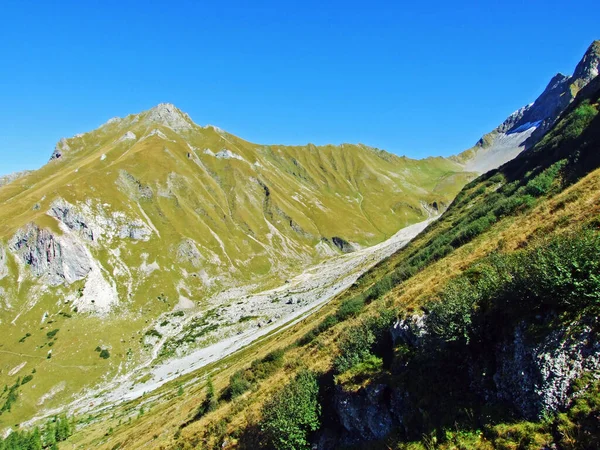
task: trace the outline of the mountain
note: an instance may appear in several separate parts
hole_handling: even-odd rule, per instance
[[[12,386],[14,379],[35,368],[35,382],[20,391],[20,399],[11,416],[0,414],[0,422],[30,418],[41,408],[64,405],[71,395],[117,375],[142,378],[135,370],[197,350],[215,342],[282,325],[293,314],[303,313],[347,284],[348,280],[397,248],[407,237],[393,237],[400,229],[440,213],[471,176],[458,163],[442,158],[411,160],[363,145],[293,146],[253,144],[213,126],[199,126],[173,105],[161,104],[143,113],[112,119],[96,130],[59,141],[47,165],[0,187],[0,326],[3,334],[1,381]],[[280,286],[285,289],[262,295],[266,290]],[[302,273],[320,263],[327,263],[310,273]]]
[[[366,448],[597,448],[600,351],[598,347],[598,282],[600,162],[600,78],[579,81],[594,74],[595,49],[585,59],[572,84],[578,91],[547,126],[547,132],[516,158],[475,179],[465,168],[474,152],[452,159],[437,158],[415,161],[361,145],[295,147],[252,144],[212,126],[200,127],[173,105],[163,104],[140,114],[114,119],[95,131],[60,141],[46,166],[0,188],[0,316],[2,332],[0,377],[6,387],[0,395],[0,424],[4,430],[28,428],[51,418],[41,431],[13,433],[6,441],[14,448],[22,440],[80,448],[334,448],[345,445]],[[516,115],[509,130],[519,134],[519,123],[543,108],[543,102]],[[72,419],[56,416],[67,411]]]
[[[79,448],[339,448],[454,449],[532,448],[598,449],[600,402],[598,329],[600,218],[600,78],[593,79],[578,94],[539,142],[514,160],[467,183],[446,211],[408,244],[363,274],[353,285],[310,316],[231,355],[164,385],[144,398],[98,410],[68,442]]]
[[[0,187],[1,187],[16,180],[17,179],[29,174],[32,171],[27,170],[25,171],[21,171],[1,176],[0,177]]]
[[[598,326],[600,226],[600,77],[583,88],[540,141],[518,158],[469,182],[439,219],[433,222],[407,245],[366,272],[352,286],[306,319],[237,353],[168,384],[148,396],[94,415],[83,433],[77,433],[69,442],[80,447],[124,448],[374,448],[417,449],[598,448],[600,402]]]
[[[551,80],[544,91],[534,102],[519,109],[512,114],[494,130],[482,137],[474,147],[458,155],[454,159],[464,165],[465,170],[482,173],[495,168],[514,158],[523,151],[534,146],[556,121],[560,115],[573,100],[579,91],[598,75],[600,67],[600,41],[594,41],[587,50],[575,69],[573,75],[569,76],[558,73]]]

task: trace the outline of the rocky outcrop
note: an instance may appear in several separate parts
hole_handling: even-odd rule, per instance
[[[176,131],[182,131],[192,129],[192,122],[189,116],[181,111],[173,105],[168,103],[162,103],[149,110],[144,120],[148,122],[159,124],[170,128]]]
[[[90,241],[94,241],[94,232],[86,223],[86,219],[70,204],[62,199],[57,199],[52,203],[48,212],[48,215],[57,219],[66,225],[70,229],[79,233],[81,236]]]
[[[177,261],[181,263],[189,263],[193,265],[191,266],[198,267],[201,265],[201,262],[204,258],[193,240],[189,239],[184,239],[178,246],[176,255],[177,257]]]
[[[1,280],[8,275],[7,256],[6,251],[3,245],[0,242],[0,280]]]
[[[31,173],[33,172],[29,170],[25,170],[25,171],[16,172],[6,175],[0,176],[0,187],[1,187],[10,183]]]
[[[498,346],[496,358],[498,368],[493,377],[499,399],[509,402],[527,419],[538,419],[547,412],[553,412],[568,406],[571,400],[569,396],[571,384],[585,373],[591,373],[600,378],[600,343],[597,335],[589,325],[576,324],[569,327],[555,330],[538,343],[528,335],[526,323],[521,323],[515,328],[512,337]]]
[[[331,238],[331,242],[343,253],[350,253],[355,251],[356,250],[352,244],[340,237],[335,236]]]
[[[497,335],[497,343],[485,352],[479,347],[476,351],[467,345],[462,352],[454,348],[450,354],[458,366],[465,367],[464,391],[481,396],[481,401],[490,404],[497,402],[511,407],[519,416],[528,420],[538,420],[546,415],[560,411],[569,406],[573,398],[572,383],[585,375],[600,379],[600,342],[592,324],[593,317],[588,323],[576,322],[551,331],[540,337],[538,325],[535,337],[531,331],[531,324],[524,321],[515,326],[512,331],[503,337]],[[419,395],[397,380],[413,376],[411,371],[414,367],[409,359],[391,369],[395,375],[404,374],[391,385],[373,380],[368,384],[358,388],[336,385],[333,400],[334,409],[340,428],[336,435],[337,444],[351,445],[384,438],[394,429],[401,429],[423,411],[419,411]],[[438,357],[426,331],[426,315],[414,315],[397,321],[390,330],[395,347],[405,346],[421,356],[419,364],[425,359]],[[325,445],[318,448],[335,448]],[[405,429],[408,434],[412,431]]]
[[[394,345],[405,345],[411,347],[420,347],[424,345],[424,340],[427,334],[425,327],[425,315],[413,315],[404,319],[398,319],[394,324],[390,331]]]
[[[576,67],[572,76],[565,75],[558,73],[552,78],[543,92],[532,104],[523,107],[513,113],[501,124],[497,128],[480,139],[474,147],[455,158],[465,164],[465,170],[478,172],[482,173],[495,168],[516,157],[523,151],[535,145],[552,126],[561,114],[573,100],[578,92],[597,76],[600,68],[600,41],[595,41],[590,46]]]
[[[50,158],[50,161],[57,159],[60,159],[64,154],[70,150],[70,147],[68,143],[66,138],[61,138],[59,142],[57,143],[53,152]]]
[[[138,138],[137,137],[132,131],[127,131],[125,134],[118,139],[118,142],[122,142],[130,140],[134,140]]]
[[[22,262],[29,266],[35,277],[47,277],[49,285],[59,285],[65,283],[70,283],[84,278],[93,267],[85,247],[67,235],[56,237],[50,230],[42,229],[32,223],[26,227],[17,231],[9,245],[10,249],[20,258]]]
[[[124,170],[120,170],[119,175],[116,182],[118,187],[126,193],[131,198],[136,201],[141,200],[153,198],[153,192],[150,186],[144,184],[130,173]]]
[[[347,435],[343,440],[350,443],[355,439],[359,441],[368,441],[382,439],[387,436],[398,423],[393,417],[394,404],[392,391],[386,384],[372,384],[361,388],[356,392],[347,392],[340,386],[336,386],[336,391],[334,395],[334,404],[340,423]]]

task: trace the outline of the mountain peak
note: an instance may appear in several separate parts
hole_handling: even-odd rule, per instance
[[[581,60],[576,67],[573,77],[575,79],[580,79],[587,83],[597,76],[599,75],[600,61],[600,40],[595,40],[589,47]]]
[[[144,121],[155,123],[166,126],[176,131],[179,131],[191,129],[193,123],[190,117],[175,106],[175,105],[168,103],[161,103],[142,114],[145,114]]]

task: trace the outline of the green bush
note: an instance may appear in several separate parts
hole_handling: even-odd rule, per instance
[[[55,329],[51,331],[46,333],[48,339],[50,339],[54,338],[59,331],[59,329]]]
[[[268,447],[280,450],[296,450],[309,448],[308,434],[315,431],[320,427],[320,414],[321,408],[318,401],[319,387],[315,374],[307,371],[302,371],[269,401],[264,406],[262,412],[263,418],[260,427]]]
[[[251,388],[252,384],[247,378],[244,370],[238,370],[230,377],[230,381],[227,389],[226,390],[225,397],[229,399],[233,399],[241,395],[247,391]]]
[[[335,358],[333,363],[335,372],[339,374],[364,361],[372,355],[371,350],[375,340],[375,336],[368,326],[364,324],[346,329],[341,335],[339,346],[340,354]]]
[[[110,357],[110,353],[108,349],[102,349],[99,354],[100,357],[104,359],[108,359]]]
[[[359,296],[343,301],[339,307],[336,313],[336,317],[340,322],[348,319],[348,318],[357,316],[361,311],[365,304],[365,299],[361,296]]]

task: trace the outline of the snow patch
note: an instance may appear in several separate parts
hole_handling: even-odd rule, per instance
[[[528,122],[520,126],[513,130],[506,134],[520,133],[528,130],[532,128],[536,128],[542,123],[541,119],[540,121],[532,122]]]

